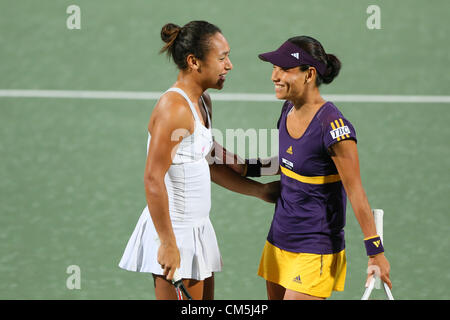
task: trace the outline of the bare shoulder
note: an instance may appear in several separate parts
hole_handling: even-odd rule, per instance
[[[156,123],[160,126],[164,126],[168,129],[179,128],[185,128],[192,132],[193,130],[193,123],[192,114],[189,106],[187,102],[180,94],[173,92],[167,92],[159,99],[152,112],[148,127],[150,134]]]

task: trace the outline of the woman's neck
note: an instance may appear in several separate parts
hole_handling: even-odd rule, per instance
[[[183,71],[180,71],[177,80],[172,86],[177,87],[183,90],[188,95],[192,102],[194,102],[198,101],[205,90],[198,82],[195,78],[192,73],[187,72]]]
[[[305,112],[317,110],[321,106],[326,102],[322,97],[317,87],[314,88],[309,90],[305,91],[303,95],[296,98],[291,101],[294,105],[294,108],[298,111]]]

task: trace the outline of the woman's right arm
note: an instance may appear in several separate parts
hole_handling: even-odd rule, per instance
[[[237,173],[243,176],[246,176],[247,166],[246,161],[241,158],[236,154],[232,153],[227,150],[221,145],[215,141],[213,150],[215,151],[216,158],[219,162],[225,164]],[[266,176],[279,175],[280,173],[278,155],[270,158],[259,159],[262,165],[261,168],[261,176]]]
[[[183,137],[189,134],[191,116],[187,113],[188,109],[183,104],[177,104],[177,99],[170,99],[166,97],[162,97],[155,108],[149,123],[149,130],[151,137],[145,169],[144,180],[146,198],[149,211],[160,241],[160,247],[158,253],[158,262],[164,270],[164,274],[168,280],[172,279],[176,268],[180,266],[180,257],[170,218],[169,211],[168,197],[164,179],[165,175],[169,168],[177,148]]]

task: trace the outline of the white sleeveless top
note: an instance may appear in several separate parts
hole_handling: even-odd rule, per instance
[[[182,95],[188,103],[195,121],[195,128],[193,133],[182,140],[179,145],[175,156],[171,164],[180,164],[194,162],[202,159],[209,153],[213,145],[211,129],[211,120],[205,103],[202,96],[201,98],[206,110],[209,128],[206,128],[201,122],[198,114],[193,104],[185,92],[178,88],[170,88],[164,93],[171,92],[176,92]],[[178,139],[179,135],[185,131],[181,130],[173,133],[174,139]],[[149,148],[151,137],[149,132],[147,147],[147,154]]]
[[[178,88],[170,88],[165,92],[176,92],[182,95],[188,103],[193,115],[195,121],[194,132],[183,139],[179,144],[171,165],[165,177],[165,183],[169,200],[169,210],[172,222],[183,222],[187,224],[194,223],[200,218],[208,217],[211,206],[211,186],[209,164],[205,158],[208,154],[213,146],[213,142],[211,130],[211,121],[205,104],[205,108],[207,115],[209,128],[207,128],[201,123],[200,118],[193,104],[185,92]],[[151,137],[149,132],[147,147],[147,154],[150,145]],[[174,139],[178,139],[181,134],[174,132]]]
[[[222,261],[214,229],[209,218],[211,206],[211,185],[209,165],[205,157],[210,151],[213,145],[210,117],[206,107],[209,129],[202,124],[194,106],[184,91],[178,88],[171,88],[165,92],[171,91],[180,93],[187,101],[192,112],[195,122],[194,132],[180,142],[172,163],[165,176],[165,182],[169,203],[169,212],[181,259],[179,274],[184,278],[202,280],[211,276],[213,272],[219,272],[222,268]],[[157,261],[159,242],[157,233],[147,205],[143,211],[128,242],[118,267],[131,271],[146,272],[162,275],[163,271]],[[151,134],[148,135],[147,152],[151,141]]]

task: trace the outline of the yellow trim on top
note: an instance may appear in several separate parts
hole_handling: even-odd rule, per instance
[[[342,119],[340,117],[339,120],[342,127],[344,127],[344,123]],[[350,138],[349,134],[344,135],[347,137],[345,138]]]
[[[337,128],[340,128],[341,127],[338,122],[338,120],[333,121],[335,122]],[[340,141],[341,139],[345,139],[345,137],[341,136],[342,137],[337,137],[337,141]]]
[[[330,124],[333,130],[336,130],[336,128],[333,122],[330,123]],[[341,140],[340,137],[337,137],[337,141],[340,141]]]
[[[372,239],[379,237],[379,235],[374,235],[376,236],[372,236],[365,238],[364,237],[364,241]]]
[[[293,179],[294,179],[303,183],[314,184],[321,184],[332,183],[340,181],[340,177],[339,174],[330,175],[326,176],[315,176],[311,177],[305,176],[300,175],[280,165],[281,171],[283,174]]]

